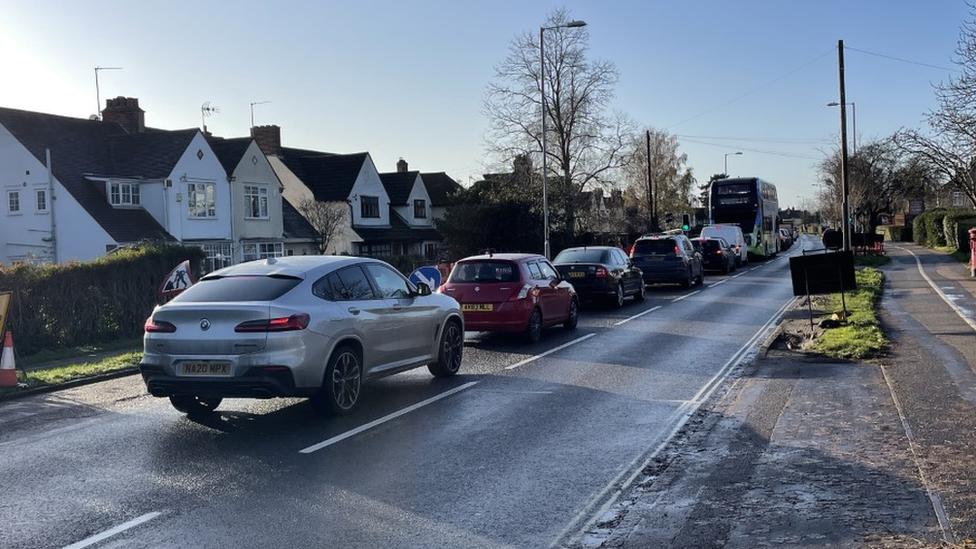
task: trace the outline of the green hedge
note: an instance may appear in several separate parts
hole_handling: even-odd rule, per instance
[[[158,288],[167,274],[182,261],[189,260],[197,277],[205,255],[200,248],[154,244],[146,244],[125,249],[91,262],[71,262],[63,264],[34,266],[23,264],[8,267],[0,266],[0,292],[12,292],[6,327],[14,333],[17,353],[27,357],[40,351],[96,344],[141,336],[144,322],[159,301]]]
[[[900,242],[909,241],[912,233],[911,228],[899,225],[881,225],[876,228],[876,233],[884,236],[884,240],[888,242]]]

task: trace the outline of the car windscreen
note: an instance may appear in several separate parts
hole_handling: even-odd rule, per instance
[[[634,253],[639,255],[654,254],[658,254],[675,253],[676,244],[674,240],[668,239],[661,239],[659,240],[638,240],[635,244],[634,249]]]
[[[289,276],[235,276],[204,279],[194,284],[177,296],[173,301],[188,303],[193,302],[225,302],[270,301],[276,299],[301,283],[302,279]]]
[[[519,277],[516,266],[511,262],[484,260],[459,263],[450,275],[449,283],[487,282],[517,282]]]
[[[607,263],[607,253],[605,250],[591,249],[573,249],[560,252],[552,262],[556,264],[565,263]]]
[[[702,240],[703,249],[706,251],[712,252],[720,250],[721,248],[720,242],[716,240]]]

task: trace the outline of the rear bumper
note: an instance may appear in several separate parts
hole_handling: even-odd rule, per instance
[[[680,266],[665,268],[667,269],[656,269],[652,271],[643,270],[643,279],[645,284],[662,283],[680,283],[688,279],[687,268],[681,263]]]
[[[526,299],[495,304],[496,310],[489,312],[480,312],[464,311],[464,330],[471,331],[519,332],[526,329],[535,304]]]
[[[296,388],[292,372],[287,369],[270,371],[260,367],[249,369],[244,375],[230,378],[201,378],[176,376],[166,373],[162,367],[151,365],[141,364],[139,368],[149,393],[157,397],[166,397],[176,395],[189,395],[228,398],[261,398],[310,396],[315,391]]]

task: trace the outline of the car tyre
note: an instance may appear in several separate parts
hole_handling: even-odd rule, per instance
[[[704,284],[704,269],[702,268],[699,272],[699,274],[695,282],[695,285],[700,286]]]
[[[459,370],[462,361],[463,351],[464,336],[458,321],[452,320],[447,322],[443,331],[440,342],[437,362],[428,365],[429,372],[436,377],[449,377],[455,375]]]
[[[688,269],[686,278],[682,280],[680,284],[682,288],[687,289],[691,287],[694,281],[693,274],[690,266]]]
[[[613,297],[612,305],[616,308],[623,307],[625,298],[624,289],[621,281],[617,285],[615,293]]]
[[[579,318],[579,302],[574,298],[570,302],[569,316],[564,323],[564,327],[567,329],[574,329],[577,327]],[[618,291],[622,296],[622,289]]]
[[[642,280],[638,287],[639,288],[637,292],[634,296],[635,301],[645,301],[645,295],[646,287]]]
[[[220,397],[201,397],[193,395],[172,395],[169,398],[173,407],[177,410],[188,415],[205,414],[211,413],[218,407],[222,400]]]
[[[536,343],[541,339],[542,329],[542,312],[537,308],[532,311],[525,333],[526,338],[529,343]]]
[[[312,404],[318,411],[327,415],[338,416],[350,413],[359,402],[362,388],[362,371],[360,355],[351,347],[344,345],[336,349],[329,360],[319,393],[312,397]]]

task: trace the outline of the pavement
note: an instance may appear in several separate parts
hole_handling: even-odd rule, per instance
[[[756,361],[747,365],[691,417],[673,441],[656,453],[633,483],[572,548],[755,548],[766,547],[897,548],[976,547],[976,346],[976,282],[967,268],[945,254],[907,243],[888,243],[885,292],[880,315],[891,345],[883,357],[869,361],[840,361],[789,349],[784,337],[772,339]],[[804,298],[799,298],[780,326],[809,326],[809,314]]]

